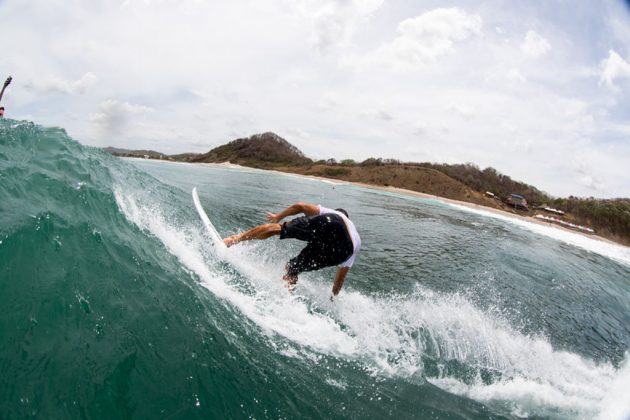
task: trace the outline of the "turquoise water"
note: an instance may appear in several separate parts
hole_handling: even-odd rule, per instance
[[[625,419],[630,416],[628,350],[630,346],[630,251],[550,228],[511,220],[443,203],[351,186],[259,171],[117,158],[71,140],[64,131],[2,119],[0,131],[0,418],[390,418],[479,419],[494,418]],[[274,239],[235,246],[221,260],[205,234],[189,196],[193,185],[199,189],[201,201],[220,233],[225,236],[264,222],[264,214],[300,200],[347,209],[362,235],[363,249],[337,301],[329,302],[334,268],[301,276],[295,295],[289,295],[281,282],[284,263],[301,249],[299,242]]]

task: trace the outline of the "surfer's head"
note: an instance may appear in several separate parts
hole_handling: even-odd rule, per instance
[[[3,117],[4,116],[4,112],[5,108],[2,106],[0,106],[0,117]]]
[[[334,209],[339,212],[340,212],[345,215],[345,216],[349,218],[347,211],[341,208],[336,208],[338,209]]]

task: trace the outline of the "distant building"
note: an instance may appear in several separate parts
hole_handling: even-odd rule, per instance
[[[558,224],[571,229],[577,230],[591,234],[595,233],[594,229],[584,226],[578,225],[559,219],[552,217],[546,216],[539,214],[533,216],[538,219]]]
[[[512,194],[507,198],[507,203],[517,209],[528,210],[528,205],[526,200],[523,196],[516,194]]]
[[[565,212],[560,210],[548,207],[543,207],[543,211],[544,209],[545,211],[559,215],[561,215],[561,216],[565,214]]]

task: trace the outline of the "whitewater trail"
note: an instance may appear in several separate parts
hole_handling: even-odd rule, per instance
[[[598,364],[573,353],[554,350],[547,338],[527,336],[515,330],[504,319],[484,313],[461,296],[437,294],[419,286],[408,296],[367,296],[348,287],[334,304],[328,301],[330,282],[303,278],[295,296],[289,295],[282,285],[282,264],[275,259],[273,249],[255,244],[231,248],[224,258],[249,282],[247,292],[234,283],[232,276],[218,265],[209,240],[200,234],[200,222],[178,227],[172,226],[162,207],[132,193],[126,193],[119,187],[114,190],[119,208],[131,222],[158,238],[170,253],[177,257],[183,265],[196,274],[206,289],[235,307],[272,339],[281,337],[305,349],[364,363],[366,369],[376,375],[394,376],[415,380],[423,377],[425,361],[433,361],[442,367],[452,361],[463,364],[478,372],[475,379],[453,376],[448,371],[426,378],[433,384],[450,392],[487,403],[495,402],[509,406],[513,415],[551,415],[559,410],[585,419],[608,413],[611,409],[607,398],[630,385],[630,375],[628,367],[617,370],[609,363]],[[299,357],[300,353],[283,350],[285,355]],[[493,380],[483,379],[483,372],[491,372]]]
[[[147,230],[161,240],[170,253],[174,255],[188,268],[198,275],[203,285],[215,295],[228,301],[266,332],[276,333],[291,340],[316,350],[349,355],[356,353],[356,344],[353,338],[342,332],[338,324],[326,316],[310,313],[305,303],[289,295],[280,282],[273,282],[269,280],[283,277],[280,270],[248,263],[243,251],[236,248],[225,254],[225,259],[251,281],[257,288],[255,296],[239,292],[238,288],[230,285],[226,273],[212,271],[202,250],[211,243],[210,239],[195,233],[194,228],[184,230],[171,227],[165,220],[160,208],[154,205],[140,205],[133,195],[123,195],[120,189],[115,189],[115,196],[121,210],[129,220],[142,229]],[[328,337],[324,341],[319,337]]]

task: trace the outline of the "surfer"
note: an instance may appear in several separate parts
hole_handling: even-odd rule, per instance
[[[298,280],[298,276],[301,272],[317,270],[325,267],[338,266],[332,290],[333,296],[337,295],[341,289],[347,273],[352,266],[361,246],[361,239],[353,223],[349,218],[347,212],[342,209],[330,209],[322,206],[299,202],[278,213],[267,213],[267,219],[270,223],[260,225],[242,233],[231,236],[223,240],[227,248],[237,243],[254,239],[261,240],[279,235],[281,239],[294,238],[308,243],[296,257],[289,260],[285,268],[287,273],[282,277],[287,283],[289,290],[293,289]],[[305,215],[283,223],[278,223],[286,217],[301,213]]]
[[[8,87],[12,80],[12,78],[13,77],[9,76],[4,83],[4,84],[1,90],[0,91],[0,100],[1,102],[5,89]],[[4,110],[5,110],[3,106],[0,106],[0,117],[3,117],[4,115]]]

